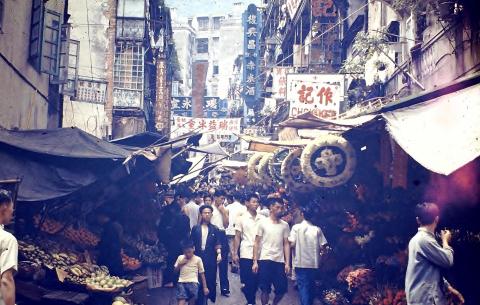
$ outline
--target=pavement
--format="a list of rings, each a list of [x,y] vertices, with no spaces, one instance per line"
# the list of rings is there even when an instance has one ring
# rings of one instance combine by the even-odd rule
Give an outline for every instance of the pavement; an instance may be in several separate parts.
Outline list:
[[[217,282],[217,299],[215,304],[222,305],[245,305],[246,303],[243,293],[241,291],[241,285],[239,275],[231,273],[229,274],[231,295],[228,297],[221,296],[218,281]],[[160,288],[162,289],[150,290],[146,305],[177,305],[177,302],[175,298],[175,288]],[[289,291],[282,300],[279,305],[299,305],[299,301],[296,289],[295,290],[291,281],[289,281]],[[257,294],[257,304],[260,305],[260,291]],[[271,299],[273,299],[273,295],[272,293]],[[212,304],[209,300],[209,305]]]

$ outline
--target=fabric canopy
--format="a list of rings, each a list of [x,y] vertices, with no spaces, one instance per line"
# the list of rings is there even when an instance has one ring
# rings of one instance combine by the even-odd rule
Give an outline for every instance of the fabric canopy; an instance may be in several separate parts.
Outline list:
[[[387,129],[395,141],[414,159],[428,169],[439,174],[448,175],[476,158],[480,155],[480,126],[478,122],[480,117],[480,84],[452,93],[443,96],[418,105],[381,114],[387,123]]]
[[[228,154],[226,152],[221,146],[219,142],[214,142],[214,143],[202,146],[196,147],[192,147],[190,150],[194,152],[204,153],[209,154],[213,154],[217,155],[228,156]]]
[[[318,129],[332,131],[342,132],[347,131],[355,127],[358,127],[367,123],[373,120],[377,115],[366,115],[355,118],[341,119],[336,119],[332,120],[320,118],[316,116],[311,112],[307,112],[302,114],[298,116],[287,120],[279,125],[282,127],[291,127],[299,129]]]
[[[130,152],[120,147],[97,138],[75,128],[65,128],[63,129],[19,131],[0,130],[0,180],[5,180],[17,178],[22,178],[18,193],[18,201],[40,201],[52,199],[64,196],[74,192],[94,182],[101,177],[109,173],[114,167],[120,164],[114,160],[124,160]]]

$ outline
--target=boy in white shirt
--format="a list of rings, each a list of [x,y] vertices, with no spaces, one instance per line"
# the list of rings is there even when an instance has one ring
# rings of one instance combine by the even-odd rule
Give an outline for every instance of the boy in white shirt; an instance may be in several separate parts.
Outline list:
[[[0,230],[0,295],[0,305],[15,305],[15,282],[13,277],[18,269],[18,244],[16,238],[10,233],[6,231],[2,227]],[[13,202],[10,195],[7,191],[0,189],[0,222],[1,226],[10,224],[13,218]]]
[[[203,292],[206,297],[209,293],[206,283],[205,272],[202,259],[194,254],[194,247],[193,242],[189,241],[182,242],[183,253],[185,254],[179,256],[174,266],[176,271],[180,273],[177,288],[176,296],[178,301],[178,305],[194,305],[198,296],[199,286],[199,276],[202,282]]]

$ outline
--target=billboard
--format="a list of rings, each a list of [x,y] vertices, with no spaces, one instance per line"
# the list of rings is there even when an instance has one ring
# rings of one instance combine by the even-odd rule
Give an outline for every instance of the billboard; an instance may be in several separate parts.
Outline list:
[[[316,116],[323,118],[336,118],[339,114],[341,105],[345,97],[345,79],[344,75],[338,74],[287,74],[287,99],[290,103],[289,117],[294,117],[306,112],[312,111]]]
[[[259,53],[260,49],[259,40],[261,32],[261,13],[254,4],[250,4],[243,16],[244,38],[243,76],[243,96],[245,103],[249,108],[253,108],[260,97],[261,85],[258,79],[259,72],[260,58]]]

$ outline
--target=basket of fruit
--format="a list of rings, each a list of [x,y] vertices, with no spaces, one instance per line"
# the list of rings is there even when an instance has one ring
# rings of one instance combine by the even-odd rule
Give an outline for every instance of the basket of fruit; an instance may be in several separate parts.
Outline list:
[[[113,293],[119,292],[126,288],[130,287],[133,283],[133,282],[114,276],[106,275],[108,274],[99,273],[94,276],[86,280],[86,286],[88,290],[100,292]]]

